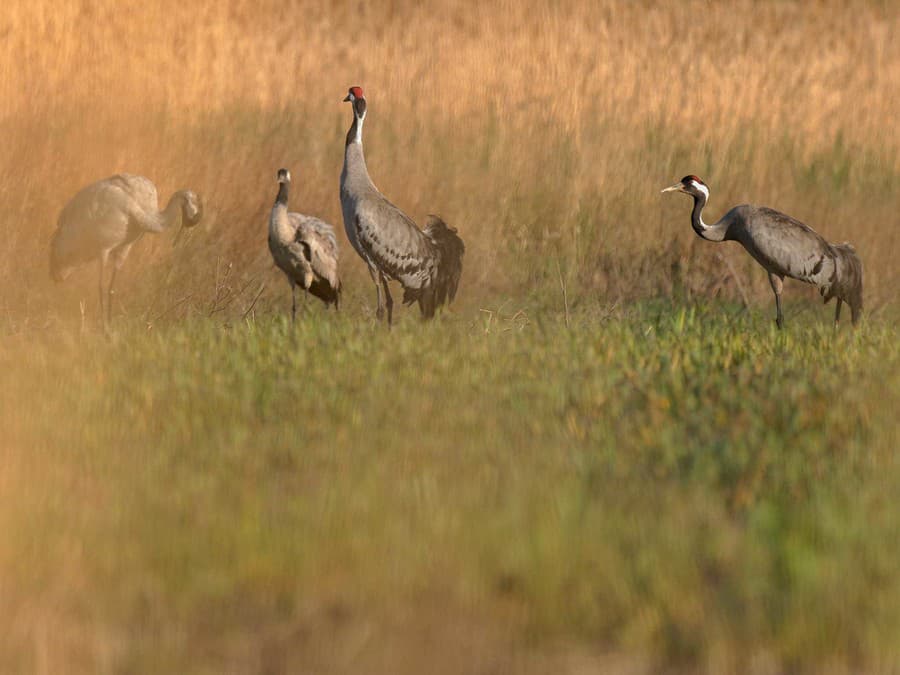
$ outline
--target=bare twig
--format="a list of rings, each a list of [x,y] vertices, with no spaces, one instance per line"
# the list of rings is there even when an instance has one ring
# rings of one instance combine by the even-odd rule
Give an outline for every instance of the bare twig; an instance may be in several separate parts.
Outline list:
[[[247,308],[243,313],[241,319],[244,320],[253,309],[256,303],[260,297],[267,285],[263,282],[260,287],[249,306]]]
[[[556,265],[564,302],[565,318],[565,323],[567,330],[570,326],[569,308],[567,296],[567,288],[566,283],[561,272],[561,269],[558,258],[556,258]]]
[[[491,324],[494,316],[494,312],[488,309],[480,308],[480,312],[487,314],[487,321],[484,332],[486,333],[490,333]]]
[[[170,312],[181,305],[193,296],[195,294],[192,292],[183,297],[167,308],[162,312],[153,318],[146,322],[149,329],[151,328],[154,322],[155,322],[162,318]]]
[[[210,312],[210,316],[218,312],[223,311],[229,307],[232,302],[240,296],[255,282],[255,278],[252,278],[245,283],[238,289],[233,291],[230,286],[225,289],[226,291],[221,298],[217,300],[216,304]]]
[[[233,263],[229,262],[220,280],[219,273],[219,261],[217,258],[216,269],[216,273],[214,287],[214,296],[212,306],[209,313],[211,315],[220,310],[219,305],[220,300],[227,298],[230,293],[230,289],[227,285],[230,276],[233,270]]]
[[[717,258],[727,266],[731,276],[734,280],[745,309],[750,308],[750,303],[747,295],[739,277],[736,273],[730,260],[722,254],[717,252]]]

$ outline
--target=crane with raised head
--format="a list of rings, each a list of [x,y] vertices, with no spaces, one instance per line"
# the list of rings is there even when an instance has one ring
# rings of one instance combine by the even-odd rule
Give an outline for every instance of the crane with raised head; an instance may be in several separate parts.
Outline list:
[[[377,303],[376,317],[382,319],[386,310],[388,325],[392,323],[393,301],[387,280],[397,280],[404,289],[403,304],[418,303],[422,317],[428,319],[433,317],[437,308],[454,299],[461,276],[465,247],[455,228],[449,227],[439,216],[430,215],[423,231],[401,210],[382,195],[369,176],[363,151],[362,134],[367,105],[362,89],[354,85],[344,100],[352,105],[353,119],[346,138],[343,168],[340,181],[340,194],[345,230],[353,248],[365,262],[376,287]]]
[[[274,262],[285,274],[290,284],[292,293],[292,324],[296,315],[296,287],[300,286],[304,291],[320,299],[327,306],[333,304],[337,310],[339,306],[341,287],[338,271],[338,246],[332,226],[318,218],[288,211],[289,188],[291,181],[290,171],[282,168],[277,172],[278,192],[270,215],[268,243]]]
[[[776,325],[783,329],[782,293],[784,277],[793,278],[816,286],[826,303],[836,297],[835,325],[839,322],[843,301],[850,306],[852,324],[859,322],[863,308],[863,266],[854,248],[848,243],[830,244],[810,227],[785,214],[770,208],[746,204],[735,206],[714,224],[706,224],[702,218],[702,210],[706,206],[710,193],[708,186],[695,175],[689,175],[661,192],[679,191],[691,196],[694,202],[691,218],[692,227],[698,236],[709,241],[737,241],[766,270],[776,300]]]

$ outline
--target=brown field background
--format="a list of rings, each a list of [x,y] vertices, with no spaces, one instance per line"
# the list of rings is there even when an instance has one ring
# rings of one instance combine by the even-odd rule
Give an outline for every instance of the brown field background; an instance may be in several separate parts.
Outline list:
[[[866,264],[867,304],[876,314],[894,302],[900,162],[896,112],[900,105],[900,10],[894,2],[446,3],[439,4],[310,2],[134,3],[63,1],[9,2],[0,17],[0,129],[5,147],[0,162],[0,315],[8,331],[77,318],[79,298],[95,311],[96,267],[86,268],[58,287],[47,276],[47,250],[59,210],[82,185],[123,170],[148,176],[159,186],[162,207],[174,189],[189,187],[203,195],[207,217],[173,250],[173,234],[144,238],[119,278],[119,312],[146,320],[200,313],[243,314],[262,291],[253,311],[286,306],[286,286],[267,258],[265,231],[277,167],[288,166],[296,176],[291,209],[322,216],[339,229],[348,304],[370,310],[373,302],[369,279],[343,236],[337,188],[350,109],[340,102],[350,84],[363,85],[371,105],[366,127],[367,160],[376,185],[418,221],[435,211],[459,228],[469,247],[459,306],[476,308],[497,299],[544,293],[558,303],[560,274],[574,302],[588,297],[607,303],[674,294],[738,297],[739,286],[768,312],[771,300],[765,276],[737,246],[702,243],[689,229],[689,199],[658,192],[688,172],[698,174],[712,186],[708,223],[738,202],[755,202],[778,208],[810,224],[831,241],[853,241]],[[815,297],[811,289],[791,284],[788,298]]]

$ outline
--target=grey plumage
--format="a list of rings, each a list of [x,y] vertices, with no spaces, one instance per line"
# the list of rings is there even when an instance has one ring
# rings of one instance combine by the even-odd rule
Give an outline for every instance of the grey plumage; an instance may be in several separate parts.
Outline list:
[[[268,244],[274,261],[287,277],[292,289],[292,322],[296,314],[296,287],[299,286],[328,305],[339,306],[341,287],[338,272],[338,247],[333,228],[327,223],[317,218],[288,211],[288,193],[291,177],[287,169],[280,169],[277,175],[279,191],[270,214]]]
[[[187,227],[195,226],[202,217],[203,208],[199,195],[189,190],[182,190],[173,194],[164,210],[159,212],[157,190],[153,183],[145,177],[128,174],[118,174],[87,186],[77,193],[62,210],[50,248],[50,269],[52,277],[59,282],[65,280],[74,268],[94,260],[100,261],[100,307],[104,322],[109,322],[116,273],[122,266],[134,243],[146,233],[159,233],[177,224]],[[113,267],[108,287],[104,290],[105,269],[111,258]]]
[[[459,284],[465,247],[457,232],[437,216],[430,216],[425,229],[421,231],[412,220],[378,191],[368,174],[362,146],[362,128],[366,113],[366,102],[361,87],[352,87],[344,100],[352,102],[354,118],[346,139],[344,164],[341,176],[341,202],[345,229],[352,246],[366,263],[377,290],[377,317],[382,319],[386,308],[388,324],[392,322],[393,303],[387,280],[397,280],[404,289],[403,304],[418,302],[423,318],[433,318],[436,309],[454,298]]]
[[[690,175],[661,192],[680,191],[691,196],[694,201],[691,219],[693,229],[700,237],[712,241],[738,241],[767,272],[776,298],[776,321],[779,328],[784,326],[781,298],[784,277],[789,277],[815,285],[826,302],[837,297],[835,324],[839,321],[842,302],[847,302],[851,308],[852,323],[857,324],[863,309],[863,280],[862,263],[851,244],[831,245],[811,228],[790,216],[766,207],[744,204],[732,208],[716,224],[708,225],[703,222],[701,213],[709,198],[709,187],[697,177]]]

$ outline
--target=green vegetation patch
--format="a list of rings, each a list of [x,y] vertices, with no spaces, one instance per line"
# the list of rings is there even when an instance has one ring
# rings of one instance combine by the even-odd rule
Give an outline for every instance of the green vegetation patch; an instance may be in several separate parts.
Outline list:
[[[643,305],[613,317],[576,312],[569,323],[521,314],[449,315],[427,326],[405,317],[392,332],[345,315],[310,313],[293,329],[281,318],[232,325],[200,320],[147,330],[125,325],[112,338],[66,334],[8,339],[0,355],[0,399],[5,435],[0,585],[16,618],[28,611],[115,636],[116,660],[141,670],[184,667],[200,644],[215,652],[232,636],[303,624],[320,604],[376,617],[429,604],[492,616],[511,610],[522,644],[564,639],[714,669],[762,654],[786,668],[816,669],[824,664],[874,667],[898,658],[900,526],[896,412],[900,401],[900,351],[894,326],[872,323],[855,332],[799,321],[780,334],[764,318],[717,308]],[[14,640],[0,663],[33,667],[33,651]],[[70,647],[93,664],[90,642]]]

